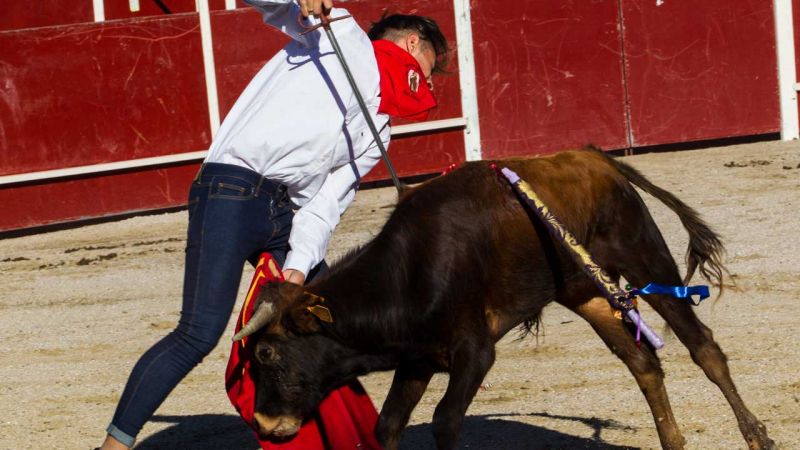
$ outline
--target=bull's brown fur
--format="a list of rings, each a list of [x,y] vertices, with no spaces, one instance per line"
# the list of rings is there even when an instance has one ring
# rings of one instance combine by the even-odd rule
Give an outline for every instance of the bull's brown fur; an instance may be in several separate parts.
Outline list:
[[[335,265],[326,277],[305,288],[324,299],[334,318],[333,324],[322,324],[303,312],[313,299],[297,289],[281,294],[277,288],[267,289],[262,301],[276,301],[277,316],[259,338],[259,345],[280,357],[260,358],[260,376],[256,408],[270,414],[307,415],[327,390],[370,371],[396,369],[394,381],[384,405],[376,432],[385,447],[396,448],[402,431],[434,372],[447,371],[451,378],[445,395],[434,412],[433,427],[438,448],[454,448],[466,408],[493,362],[495,342],[516,326],[533,327],[544,305],[556,300],[587,320],[612,351],[629,367],[651,408],[663,448],[682,448],[684,442],[669,405],[659,360],[652,349],[637,347],[627,326],[615,318],[610,307],[584,273],[572,261],[561,243],[553,241],[544,227],[517,199],[508,184],[500,180],[487,162],[475,162],[405,193],[379,236]],[[720,262],[722,243],[696,212],[628,166],[597,151],[575,151],[539,158],[501,161],[529,184],[613,278],[623,276],[636,287],[652,282],[678,286],[682,281],[668,248],[632,183],[661,200],[679,216],[690,236],[687,280],[695,268],[719,285],[724,268]],[[725,356],[687,303],[656,294],[645,299],[667,322],[711,380],[719,386],[732,407],[748,446],[756,450],[773,446],[763,426],[744,405],[730,377]]]

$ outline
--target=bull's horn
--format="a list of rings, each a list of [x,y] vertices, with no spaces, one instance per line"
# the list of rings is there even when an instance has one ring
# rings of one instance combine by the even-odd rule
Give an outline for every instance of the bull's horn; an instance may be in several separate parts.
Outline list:
[[[241,330],[237,334],[232,337],[233,341],[238,341],[256,332],[269,322],[274,312],[274,304],[271,302],[261,302],[256,308],[251,318]]]

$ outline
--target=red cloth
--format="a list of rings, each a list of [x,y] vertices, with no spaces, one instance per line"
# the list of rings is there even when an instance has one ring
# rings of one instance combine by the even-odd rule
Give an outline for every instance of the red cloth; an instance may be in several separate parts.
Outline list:
[[[378,415],[371,401],[358,381],[354,381],[349,385],[336,389],[322,400],[314,417],[304,423],[295,437],[286,442],[277,443],[267,440],[263,440],[256,436],[262,449],[269,450],[352,450],[357,448],[368,450],[381,448],[374,436],[374,429]],[[246,338],[239,342],[234,342],[226,371],[226,388],[230,401],[248,425],[252,426],[254,413],[255,391],[254,383],[250,376],[250,363],[254,344]],[[262,253],[237,322],[236,333],[251,318],[255,301],[262,287],[269,282],[284,280],[276,262],[269,253]]]
[[[377,40],[372,42],[380,74],[381,101],[379,107],[379,112],[387,114],[391,117],[420,121],[425,120],[430,110],[437,105],[435,98],[416,59],[409,53],[391,41],[385,40]]]

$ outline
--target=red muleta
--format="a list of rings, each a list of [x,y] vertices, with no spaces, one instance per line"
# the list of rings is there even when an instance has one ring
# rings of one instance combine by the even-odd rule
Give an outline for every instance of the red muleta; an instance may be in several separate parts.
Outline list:
[[[373,433],[378,417],[377,411],[360,383],[356,380],[329,393],[322,401],[312,419],[305,422],[292,440],[278,442],[260,438],[256,435],[262,450],[326,450],[381,449]],[[253,348],[256,342],[247,337],[233,344],[225,376],[227,394],[233,405],[248,425],[252,427],[255,402],[255,385],[250,373]],[[236,324],[235,332],[239,331],[252,315],[256,298],[261,290],[268,282],[284,282],[282,274],[270,253],[263,253],[260,257],[255,273]]]

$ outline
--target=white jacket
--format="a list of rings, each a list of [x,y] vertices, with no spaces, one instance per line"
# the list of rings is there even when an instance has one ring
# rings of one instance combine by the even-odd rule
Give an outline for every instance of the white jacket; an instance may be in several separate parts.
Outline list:
[[[354,197],[359,181],[380,159],[380,153],[339,62],[324,31],[319,29],[304,36],[299,35],[303,30],[296,20],[301,11],[296,2],[288,0],[245,0],[262,14],[266,23],[285,33],[293,39],[260,70],[240,96],[223,122],[212,144],[206,161],[237,165],[251,169],[270,179],[286,185],[291,200],[299,209],[294,217],[289,241],[291,248],[283,269],[297,269],[305,274],[323,259],[330,238],[342,214]],[[332,28],[386,147],[390,138],[388,115],[378,113],[380,86],[380,77],[372,45],[367,35],[352,18],[332,23]],[[331,17],[346,15],[346,10],[335,8]]]

